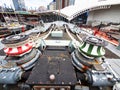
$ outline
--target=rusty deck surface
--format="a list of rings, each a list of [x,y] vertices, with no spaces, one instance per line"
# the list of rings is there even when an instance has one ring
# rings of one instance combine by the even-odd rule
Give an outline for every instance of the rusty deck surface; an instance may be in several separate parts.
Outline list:
[[[31,74],[30,75],[30,76],[26,82],[26,83],[32,85],[30,84],[35,85],[44,85],[42,84],[47,85],[72,85],[76,84],[77,81],[75,71],[73,66],[71,60],[69,53],[67,52],[65,47],[48,47],[44,52],[40,59],[37,63],[33,69]],[[56,75],[55,76],[55,80],[51,82],[49,78],[49,76],[52,74]]]

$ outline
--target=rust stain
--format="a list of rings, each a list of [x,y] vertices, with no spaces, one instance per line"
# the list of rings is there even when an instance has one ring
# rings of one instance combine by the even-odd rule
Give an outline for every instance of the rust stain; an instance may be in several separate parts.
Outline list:
[[[95,64],[99,64],[100,63],[96,60],[95,59]]]
[[[67,55],[66,55],[62,53],[61,52],[60,57],[67,57]]]
[[[47,56],[47,57],[49,61],[53,59],[49,56]]]

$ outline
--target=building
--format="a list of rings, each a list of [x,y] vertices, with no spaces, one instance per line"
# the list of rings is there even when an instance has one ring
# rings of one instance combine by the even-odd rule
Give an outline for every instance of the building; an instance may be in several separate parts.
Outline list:
[[[69,5],[74,5],[75,1],[76,0],[69,0]]]
[[[47,8],[43,6],[39,6],[38,10],[36,11],[42,12],[47,10]]]
[[[62,9],[62,0],[57,0],[55,1],[56,3],[56,9],[59,10],[57,9]]]
[[[63,7],[69,6],[69,0],[56,0],[56,7],[57,11],[59,9],[65,8]]]
[[[69,0],[62,0],[62,8],[67,7],[65,6],[69,6]]]
[[[86,13],[87,17],[88,15],[86,22],[86,24],[91,25],[93,25],[93,23],[97,23],[95,24],[102,22],[106,24],[109,23],[120,23],[120,16],[119,18],[120,12],[120,0],[90,0],[86,1],[88,2],[87,4],[85,0],[77,1],[79,0],[75,1],[75,4],[67,7],[60,10],[60,12],[62,16],[70,21],[77,17]],[[80,19],[82,18],[77,18]]]
[[[108,7],[109,6],[104,6],[104,8],[102,7],[101,9],[97,10],[90,11],[88,16],[87,23],[88,24],[90,24],[90,26],[93,22],[94,24],[97,23],[99,24],[101,22],[108,24],[106,23],[120,23],[120,5],[111,5]]]
[[[70,5],[74,5],[75,0],[52,0],[56,2],[56,7],[57,11],[59,9],[61,9],[65,7]]]
[[[56,2],[52,2],[48,5],[48,9],[51,10],[56,10]]]
[[[0,6],[0,12],[3,12],[3,8],[4,7]]]
[[[14,5],[15,11],[25,11],[26,10],[25,5],[25,4],[24,0],[12,0]]]

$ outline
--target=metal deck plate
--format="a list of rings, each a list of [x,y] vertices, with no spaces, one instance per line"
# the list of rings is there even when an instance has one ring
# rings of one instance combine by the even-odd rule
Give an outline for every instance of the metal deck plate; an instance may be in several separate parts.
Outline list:
[[[29,77],[27,81],[26,82],[27,84],[36,85],[72,85],[76,84],[77,81],[75,71],[73,66],[71,62],[71,57],[67,51],[65,50],[67,49],[63,49],[63,46],[60,51],[60,47],[58,51],[57,51],[54,49],[48,49],[48,50],[46,49],[40,59],[35,66],[32,71],[32,72]],[[51,82],[49,78],[49,76],[52,74],[56,75],[55,76],[55,80]]]

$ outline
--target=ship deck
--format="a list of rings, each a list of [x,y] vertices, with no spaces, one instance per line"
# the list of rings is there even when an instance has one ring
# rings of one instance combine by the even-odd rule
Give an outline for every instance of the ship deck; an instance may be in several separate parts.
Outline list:
[[[46,49],[43,53],[43,54],[39,59],[32,71],[32,72],[29,77],[26,83],[32,85],[43,85],[43,82],[45,86],[50,85],[61,85],[59,84],[70,85],[70,84],[72,85],[76,84],[77,80],[76,81],[76,76],[74,68],[71,62],[71,57],[66,48],[66,47],[58,47],[48,45]],[[120,51],[117,50],[117,54],[115,53],[116,51],[115,46],[113,51],[112,47],[107,47],[106,49],[105,47],[106,53],[105,55],[106,59],[104,59],[108,62],[113,71],[113,73],[114,71],[119,78],[120,76],[120,70],[119,72],[120,64],[119,66],[120,61],[120,57],[119,55]],[[71,39],[67,33],[63,30],[63,37],[55,38],[57,37],[51,37],[51,35],[49,35],[46,39],[45,38],[46,42],[50,40],[65,40],[70,41]],[[5,56],[6,56],[3,50],[3,44],[0,43],[1,47],[0,48],[0,58],[2,61]],[[54,74],[56,77],[55,81],[53,82],[50,81],[49,76],[50,74]],[[79,39],[75,36],[75,35],[70,32],[73,37],[77,40]],[[27,31],[28,33],[23,32],[26,34],[31,34],[32,37],[33,35],[34,34],[29,32],[31,31]],[[98,89],[89,89],[92,90],[100,90]],[[47,24],[47,27],[51,26],[49,25],[51,24]],[[83,35],[79,35],[80,37],[85,36]],[[49,32],[48,30],[45,34]],[[65,42],[63,45],[66,44]],[[60,72],[60,73],[57,72],[61,71]],[[37,32],[36,30],[35,32]],[[36,36],[35,34],[34,36]]]
[[[27,84],[36,85],[43,85],[44,82],[44,85],[75,85],[77,81],[77,80],[76,76],[75,71],[71,62],[71,59],[69,54],[67,50],[66,51],[66,47],[47,47],[47,48],[43,53],[43,55],[42,55],[33,69],[32,72],[29,77],[27,81],[26,82]],[[50,81],[49,77],[52,73],[53,74],[55,75],[55,79],[54,82]]]
[[[116,77],[120,78],[120,66],[119,62],[120,64],[120,59],[113,59],[109,58],[111,59],[106,59],[106,61],[109,65],[112,70],[116,76]]]

